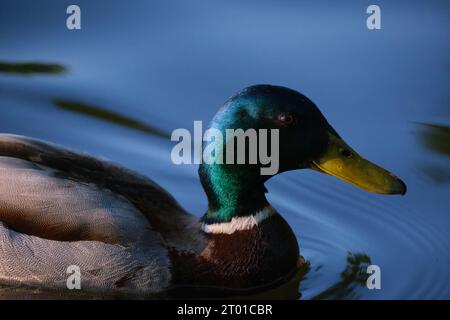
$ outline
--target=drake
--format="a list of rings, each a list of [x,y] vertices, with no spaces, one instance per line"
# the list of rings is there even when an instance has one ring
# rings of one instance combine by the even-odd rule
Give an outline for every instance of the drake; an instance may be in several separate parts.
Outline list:
[[[82,290],[89,292],[160,293],[192,288],[203,288],[209,291],[254,291],[283,283],[294,274],[302,263],[296,238],[288,224],[266,199],[264,183],[271,177],[260,174],[261,163],[251,164],[201,164],[199,168],[200,180],[208,198],[208,209],[200,219],[187,213],[172,196],[148,178],[116,164],[45,142],[22,136],[0,134],[0,285],[22,286],[66,290],[67,268],[74,265],[80,268]],[[220,130],[258,128],[279,129],[279,172],[308,168],[335,176],[363,189],[380,194],[406,194],[406,185],[393,174],[364,159],[344,142],[311,100],[296,91],[279,86],[257,85],[244,89],[229,99],[212,120],[210,127]]]

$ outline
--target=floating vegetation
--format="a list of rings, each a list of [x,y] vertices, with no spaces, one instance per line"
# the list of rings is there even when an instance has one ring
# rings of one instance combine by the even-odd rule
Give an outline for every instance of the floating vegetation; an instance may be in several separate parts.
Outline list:
[[[148,134],[153,135],[164,138],[170,138],[169,134],[159,129],[153,127],[140,121],[107,109],[102,107],[94,106],[89,104],[83,103],[77,101],[73,101],[61,99],[56,99],[52,101],[56,106],[62,109],[80,114],[86,115],[91,117],[119,125],[123,127],[131,128]]]
[[[67,68],[65,66],[58,64],[54,64],[34,62],[19,63],[15,63],[0,61],[0,72],[7,73],[27,75],[38,74],[61,74],[67,72]]]

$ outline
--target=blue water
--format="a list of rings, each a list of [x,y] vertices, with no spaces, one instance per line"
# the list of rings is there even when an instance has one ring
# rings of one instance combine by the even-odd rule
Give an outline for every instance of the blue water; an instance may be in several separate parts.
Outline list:
[[[40,74],[25,75],[0,72],[0,131],[37,137],[114,160],[147,175],[174,195],[183,206],[196,215],[204,214],[207,202],[199,182],[196,165],[175,166],[170,159],[172,141],[122,125],[58,107],[53,102],[54,98],[80,102],[118,113],[168,133],[177,128],[192,129],[194,120],[209,121],[226,99],[240,89],[249,85],[263,83],[282,85],[298,90],[315,102],[332,125],[351,146],[365,157],[395,173],[409,185],[406,197],[370,194],[329,176],[306,170],[284,173],[273,178],[266,185],[270,202],[287,220],[295,232],[303,255],[310,263],[310,269],[299,284],[295,282],[294,289],[303,300],[313,298],[342,281],[340,273],[346,268],[348,253],[365,253],[381,270],[381,290],[370,290],[363,286],[357,286],[342,298],[383,299],[450,299],[450,167],[448,154],[438,152],[424,143],[424,123],[450,125],[449,99],[450,61],[450,3],[446,1],[376,1],[382,11],[382,30],[370,31],[366,28],[366,2],[353,2],[247,1],[76,1],[82,12],[82,31],[68,31],[65,24],[68,1],[30,1],[2,1],[0,5],[0,61],[56,63],[69,68],[63,75]]]

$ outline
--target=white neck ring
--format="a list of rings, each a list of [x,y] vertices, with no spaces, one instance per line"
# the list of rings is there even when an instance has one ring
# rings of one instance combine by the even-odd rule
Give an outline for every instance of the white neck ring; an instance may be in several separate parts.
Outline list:
[[[237,231],[249,230],[258,225],[263,221],[276,213],[275,209],[270,206],[266,206],[260,211],[252,215],[247,216],[233,217],[230,222],[215,223],[211,224],[203,223],[201,228],[205,233],[216,234],[231,234]]]

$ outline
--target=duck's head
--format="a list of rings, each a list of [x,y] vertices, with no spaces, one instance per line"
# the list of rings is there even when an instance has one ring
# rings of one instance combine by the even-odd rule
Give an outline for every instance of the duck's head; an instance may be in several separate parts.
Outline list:
[[[220,130],[225,138],[227,129],[254,129],[259,133],[258,129],[278,129],[279,136],[278,143],[278,169],[274,174],[290,170],[309,168],[320,172],[329,174],[370,192],[384,194],[406,194],[406,186],[400,179],[388,171],[363,158],[344,141],[328,122],[313,102],[298,92],[284,87],[268,85],[256,85],[244,89],[229,99],[212,120],[210,127]],[[267,167],[258,156],[257,164],[219,164],[201,165],[200,170],[201,179],[209,198],[210,206],[209,211],[214,212],[225,206],[232,206],[245,200],[241,197],[255,201],[262,201],[257,194],[264,189],[263,184],[272,175],[261,175],[261,167]],[[268,151],[273,150],[270,135],[270,130],[268,130]],[[246,159],[248,163],[249,157],[249,143],[246,143]],[[223,148],[226,155],[226,145],[230,142],[225,141]],[[230,195],[227,200],[226,194]]]

